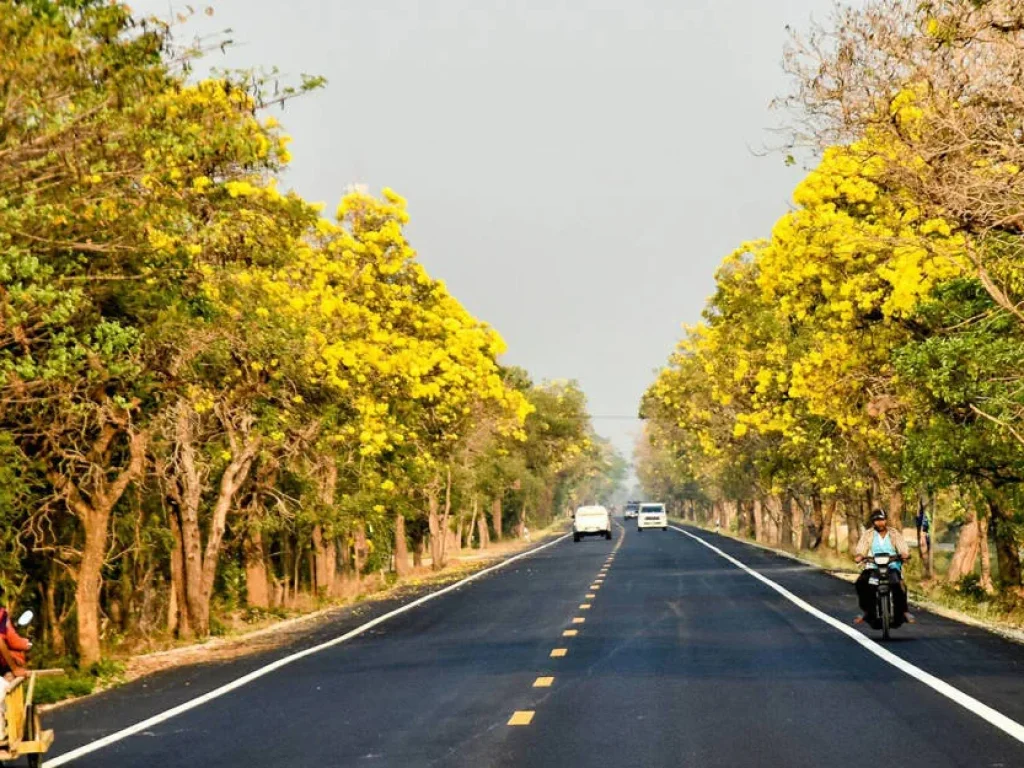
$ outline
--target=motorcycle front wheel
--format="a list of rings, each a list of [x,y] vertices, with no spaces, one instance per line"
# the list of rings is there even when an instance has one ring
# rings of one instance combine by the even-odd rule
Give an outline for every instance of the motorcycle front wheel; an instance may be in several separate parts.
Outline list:
[[[890,640],[890,629],[892,613],[891,610],[891,596],[887,594],[880,596],[880,608],[882,628],[882,636],[885,641]]]

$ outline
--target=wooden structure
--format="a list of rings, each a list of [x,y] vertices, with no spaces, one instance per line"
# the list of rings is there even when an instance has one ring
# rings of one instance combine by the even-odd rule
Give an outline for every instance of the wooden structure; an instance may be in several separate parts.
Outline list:
[[[41,757],[53,743],[54,735],[52,730],[42,730],[38,709],[34,702],[35,683],[38,676],[47,676],[64,674],[63,670],[31,670],[28,678],[17,678],[8,688],[5,699],[5,737],[0,740],[0,761],[14,760],[26,755],[30,768],[37,768],[41,763]]]

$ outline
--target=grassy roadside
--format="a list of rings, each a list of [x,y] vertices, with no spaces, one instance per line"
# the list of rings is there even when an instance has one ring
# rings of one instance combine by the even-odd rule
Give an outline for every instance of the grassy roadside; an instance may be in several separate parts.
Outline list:
[[[907,570],[906,576],[910,601],[913,605],[940,616],[989,631],[1018,643],[1024,643],[1024,605],[1013,599],[987,595],[981,589],[963,591],[936,579],[926,582],[921,579],[919,562],[913,560]],[[823,570],[831,576],[853,583],[859,571],[850,558],[830,550],[817,551],[789,549],[765,544],[723,529],[715,530],[714,526],[673,518],[674,523],[695,527],[727,537]]]
[[[309,611],[295,610],[277,613],[263,612],[258,620],[244,625],[230,624],[220,635],[198,642],[169,642],[165,648],[142,654],[117,653],[87,670],[68,669],[64,677],[37,678],[35,699],[38,704],[54,705],[113,688],[159,671],[187,665],[223,661],[285,645],[298,639],[347,610],[356,615],[366,612],[376,603],[423,594],[456,582],[514,555],[545,543],[565,533],[568,521],[560,519],[540,531],[532,532],[531,540],[508,539],[495,543],[486,550],[464,550],[453,556],[446,567],[440,570],[420,569],[404,579],[393,579],[352,598],[335,600]]]

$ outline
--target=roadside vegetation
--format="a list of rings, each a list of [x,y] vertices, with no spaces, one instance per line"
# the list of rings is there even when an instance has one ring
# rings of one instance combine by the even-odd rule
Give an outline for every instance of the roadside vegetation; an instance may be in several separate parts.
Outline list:
[[[677,514],[790,550],[849,553],[873,507],[886,508],[894,525],[912,528],[921,555],[911,569],[912,580],[934,596],[1017,622],[1024,616],[1021,551],[1024,528],[1024,89],[1024,7],[1010,0],[873,1],[836,12],[831,22],[794,37],[785,59],[795,87],[780,103],[792,118],[793,154],[818,158],[794,192],[793,205],[764,240],[744,243],[724,259],[701,323],[689,329],[642,401],[648,427],[639,447],[639,473],[648,495],[669,500]]]
[[[0,0],[0,466],[0,580],[6,604],[38,613],[36,663],[72,662],[93,677],[113,674],[104,658],[156,648],[364,594],[422,568],[440,571],[457,552],[546,526],[577,500],[599,497],[624,474],[624,462],[592,431],[582,391],[572,382],[534,383],[525,371],[499,363],[506,345],[496,331],[472,315],[420,264],[403,231],[410,215],[396,192],[346,191],[333,215],[279,186],[278,177],[290,161],[289,138],[270,111],[282,102],[324,85],[312,76],[290,86],[248,71],[201,79],[190,76],[202,46],[181,46],[167,22],[134,17],[128,5],[106,0]]]

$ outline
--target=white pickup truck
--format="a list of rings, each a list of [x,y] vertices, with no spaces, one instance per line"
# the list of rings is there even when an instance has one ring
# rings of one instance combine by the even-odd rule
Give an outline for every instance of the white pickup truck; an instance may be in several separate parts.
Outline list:
[[[575,510],[573,525],[573,536],[574,542],[578,542],[584,537],[598,535],[610,540],[612,536],[611,529],[611,516],[608,510],[602,506],[581,506]]]

